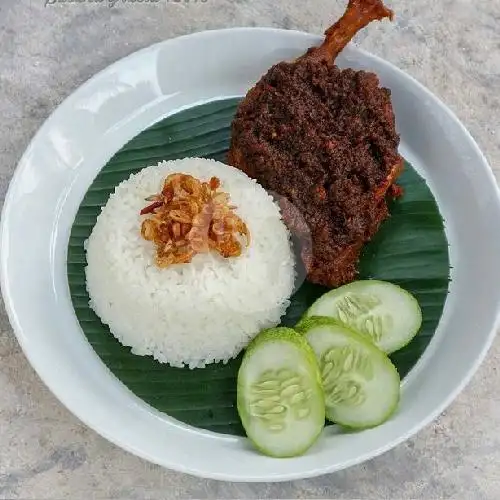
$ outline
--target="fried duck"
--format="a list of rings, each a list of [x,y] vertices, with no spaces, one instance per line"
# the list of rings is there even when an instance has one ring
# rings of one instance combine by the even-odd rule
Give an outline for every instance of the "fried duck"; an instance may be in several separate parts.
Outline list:
[[[291,62],[281,62],[272,67],[250,91],[240,104],[232,124],[232,136],[228,162],[259,182],[264,188],[279,195],[284,221],[292,232],[302,241],[301,255],[309,281],[331,287],[335,287],[353,280],[362,247],[377,231],[382,221],[388,216],[387,197],[400,192],[394,184],[402,169],[403,161],[398,153],[399,139],[388,89],[381,87],[377,76],[371,72],[342,69],[335,65],[335,58],[358,31],[372,21],[393,17],[393,12],[385,7],[381,0],[351,0],[341,19],[326,31],[324,42]]]

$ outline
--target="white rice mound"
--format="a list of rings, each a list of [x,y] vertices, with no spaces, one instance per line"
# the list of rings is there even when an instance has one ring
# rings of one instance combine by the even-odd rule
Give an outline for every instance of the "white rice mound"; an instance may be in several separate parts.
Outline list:
[[[160,362],[176,367],[188,366],[194,368],[235,357],[261,329],[277,325],[289,304],[295,277],[295,262],[289,233],[281,218],[280,210],[270,195],[256,182],[237,169],[216,161],[197,158],[168,161],[144,169],[118,185],[100,214],[86,245],[87,261],[86,284],[90,299],[90,306],[123,345],[131,347],[134,354],[152,356]],[[156,267],[154,260],[155,251],[154,244],[143,239],[139,233],[143,219],[139,212],[148,203],[145,198],[160,191],[166,175],[178,172],[192,175],[205,182],[215,175],[221,182],[221,189],[230,194],[231,203],[237,206],[236,213],[247,223],[251,236],[251,243],[240,257],[225,259],[214,252],[196,255],[191,264],[180,264],[163,269]]]

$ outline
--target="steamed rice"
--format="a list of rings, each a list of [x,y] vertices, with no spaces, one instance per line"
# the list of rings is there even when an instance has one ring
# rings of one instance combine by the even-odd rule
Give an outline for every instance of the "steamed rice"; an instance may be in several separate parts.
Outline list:
[[[119,185],[103,209],[86,244],[87,260],[86,277],[91,307],[120,342],[138,355],[150,355],[161,362],[176,366],[202,367],[209,363],[228,360],[236,356],[261,329],[277,325],[288,306],[294,283],[294,258],[288,231],[282,221],[279,209],[271,197],[262,187],[239,170],[216,161],[196,158],[164,162],[144,169]],[[155,246],[141,237],[140,228],[143,217],[138,213],[145,205],[145,198],[160,190],[166,175],[178,172],[190,174],[204,181],[215,175],[221,182],[221,189],[229,193],[237,213],[246,223],[250,231],[251,243],[240,257],[225,259],[214,253],[196,255],[191,263],[160,269],[154,263]]]

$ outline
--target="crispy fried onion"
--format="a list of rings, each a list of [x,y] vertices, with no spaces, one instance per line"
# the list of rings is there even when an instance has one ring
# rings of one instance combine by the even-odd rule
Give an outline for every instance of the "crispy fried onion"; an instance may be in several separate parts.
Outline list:
[[[244,242],[248,246],[250,242],[250,234],[246,225],[234,212],[236,207],[229,204],[230,198],[229,194],[219,190],[220,180],[214,176],[207,182],[203,182],[190,175],[176,173],[168,176],[165,181],[161,192],[146,198],[151,203],[140,211],[141,215],[148,216],[141,224],[141,235],[145,240],[154,242],[156,249],[156,265],[162,269],[173,264],[189,263],[196,254],[215,251],[225,258],[241,256]]]

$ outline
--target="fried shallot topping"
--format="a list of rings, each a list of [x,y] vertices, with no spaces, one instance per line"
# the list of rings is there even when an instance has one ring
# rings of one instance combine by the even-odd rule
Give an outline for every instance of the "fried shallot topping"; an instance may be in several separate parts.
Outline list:
[[[234,212],[236,207],[230,204],[230,195],[220,190],[220,180],[214,176],[207,182],[203,182],[190,175],[175,173],[165,179],[162,192],[146,198],[151,203],[139,212],[147,217],[141,224],[141,235],[145,240],[154,242],[156,249],[156,265],[162,269],[174,264],[189,263],[196,254],[214,250],[225,258],[241,256],[242,250],[242,235],[249,246],[250,234],[246,225]]]

